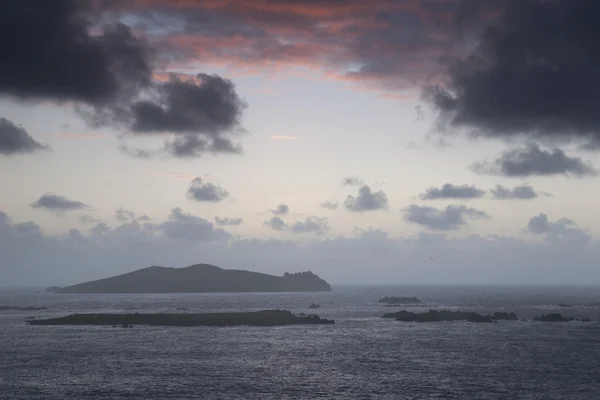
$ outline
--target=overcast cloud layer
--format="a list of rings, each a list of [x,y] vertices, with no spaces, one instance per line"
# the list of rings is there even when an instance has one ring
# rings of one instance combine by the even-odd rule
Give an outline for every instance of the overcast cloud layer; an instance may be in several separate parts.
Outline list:
[[[338,236],[302,243],[285,239],[260,240],[252,239],[233,239],[231,235],[202,218],[176,207],[164,221],[156,224],[129,222],[111,227],[103,225],[86,233],[75,229],[58,236],[45,235],[34,222],[15,223],[4,213],[0,213],[0,253],[4,255],[2,278],[16,285],[64,285],[126,272],[151,265],[183,267],[201,260],[228,268],[259,270],[274,274],[310,269],[332,282],[341,283],[423,282],[440,283],[518,282],[522,283],[579,282],[577,276],[588,276],[587,282],[600,282],[597,260],[600,255],[600,246],[590,240],[586,232],[570,220],[560,219],[555,222],[544,216],[535,217],[538,222],[529,222],[529,229],[542,240],[538,243],[496,236],[471,236],[460,239],[453,239],[440,235],[423,234],[407,238],[392,238],[385,231],[370,230],[358,231],[354,237]],[[369,278],[364,275],[364,267],[369,265]]]

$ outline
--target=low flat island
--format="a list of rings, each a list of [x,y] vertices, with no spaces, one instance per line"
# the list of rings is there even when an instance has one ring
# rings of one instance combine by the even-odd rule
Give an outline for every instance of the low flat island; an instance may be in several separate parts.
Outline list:
[[[209,313],[178,313],[166,314],[162,313],[148,314],[74,314],[64,317],[45,319],[35,319],[27,322],[27,325],[111,325],[115,326],[132,325],[175,326],[185,327],[202,326],[270,326],[335,324],[334,320],[324,319],[316,315],[298,316],[286,310],[262,310],[264,311],[244,312]]]

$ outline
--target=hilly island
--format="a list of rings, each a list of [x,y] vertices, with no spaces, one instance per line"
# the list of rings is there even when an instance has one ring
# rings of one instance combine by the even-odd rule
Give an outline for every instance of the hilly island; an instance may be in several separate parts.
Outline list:
[[[308,292],[331,291],[331,287],[326,281],[309,271],[297,273],[286,273],[282,276],[277,276],[261,273],[242,270],[229,270],[207,264],[197,264],[184,268],[178,268],[154,266],[112,277],[78,284],[61,288],[55,287],[49,288],[48,292],[59,293],[217,293],[240,292]]]

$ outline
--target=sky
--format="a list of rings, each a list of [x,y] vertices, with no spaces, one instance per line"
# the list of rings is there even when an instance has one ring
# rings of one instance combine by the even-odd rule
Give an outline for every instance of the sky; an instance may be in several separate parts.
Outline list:
[[[600,87],[600,3],[593,0],[174,0],[113,0],[79,1],[6,0],[0,19],[0,286],[67,285],[156,265],[183,267],[198,263],[277,274],[310,270],[334,284],[471,283],[510,284],[600,284],[600,217],[599,213]]]

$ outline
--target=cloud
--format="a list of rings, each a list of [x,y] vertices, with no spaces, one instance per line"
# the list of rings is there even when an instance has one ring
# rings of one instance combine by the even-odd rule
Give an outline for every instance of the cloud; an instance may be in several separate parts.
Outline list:
[[[452,199],[474,199],[483,197],[486,192],[472,185],[464,185],[458,186],[448,183],[439,188],[432,187],[426,190],[426,192],[418,196],[423,200]]]
[[[19,43],[9,40],[0,42],[0,52],[9,59],[0,66],[0,93],[20,100],[70,102],[93,128],[116,128],[126,132],[130,136],[160,136],[165,138],[164,153],[179,158],[199,157],[204,154],[241,153],[241,146],[234,141],[243,131],[240,125],[241,116],[247,105],[238,95],[232,82],[220,76],[201,73],[191,76],[171,73],[162,81],[157,68],[166,69],[170,57],[156,40],[155,34],[137,29],[144,39],[134,36],[131,27],[115,21],[122,20],[124,8],[110,10],[110,5],[125,7],[128,2],[83,2],[72,0],[60,0],[59,4],[27,4],[14,0],[10,0],[5,12],[0,15],[0,37],[19,37]],[[122,146],[123,153],[138,158],[147,158],[157,153]]]
[[[336,201],[325,201],[321,203],[320,202],[320,207],[323,208],[331,210],[336,210],[338,207],[338,202]]]
[[[596,143],[600,137],[600,118],[596,105],[600,103],[600,78],[597,74],[599,50],[596,41],[600,28],[596,17],[600,12],[600,5],[596,0],[517,1],[505,1],[506,11],[498,21],[482,32],[471,53],[450,63],[446,85],[431,87],[426,91],[426,96],[440,113],[439,124],[444,128],[467,129],[472,136],[510,138],[549,139],[559,143],[572,141]]]
[[[101,31],[91,34],[92,24],[89,18],[93,12],[86,3],[67,0],[30,3],[17,0],[8,0],[4,5],[0,18],[0,38],[19,38],[18,41],[5,39],[0,41],[0,54],[5,55],[0,67],[0,93],[24,100],[74,101],[94,105],[110,104],[150,84],[153,64],[151,52],[145,41],[134,36],[129,27],[119,24],[98,27]]]
[[[240,154],[242,151],[240,147],[229,140],[225,138],[213,138],[211,141],[206,138],[190,135],[185,135],[166,142],[165,143],[165,149],[166,153],[178,158],[194,158],[199,157],[206,153],[223,153]]]
[[[90,208],[90,206],[82,202],[78,201],[70,200],[65,197],[57,195],[53,193],[47,193],[42,195],[38,200],[30,205],[34,208],[42,208],[57,214],[61,214],[66,212],[73,211],[82,210]]]
[[[328,222],[326,218],[308,217],[303,220],[296,222],[290,226],[290,231],[294,234],[309,233],[313,233],[319,235],[325,234],[330,228]]]
[[[173,239],[180,239],[190,241],[208,242],[217,241],[221,241],[229,239],[230,235],[222,229],[214,227],[212,223],[202,218],[184,212],[180,207],[172,209],[167,221],[159,225],[158,228],[166,237]]]
[[[355,176],[351,176],[353,177],[348,177],[344,178],[343,183],[342,181],[342,186],[360,186],[364,185],[364,180]]]
[[[416,85],[437,77],[442,69],[437,59],[453,48],[459,32],[465,36],[472,31],[471,26],[490,21],[490,6],[496,7],[497,0],[482,0],[467,7],[462,6],[463,0],[426,1],[408,0],[381,0],[366,3],[360,0],[341,1],[337,0],[304,1],[301,6],[294,0],[249,2],[244,0],[233,0],[225,3],[168,1],[107,3],[125,14],[135,30],[148,32],[168,57],[180,63],[200,60],[204,63],[250,72],[282,72],[297,73],[293,68],[298,66],[321,72],[323,77],[351,82],[360,87],[379,90],[386,98],[406,98]]]
[[[560,175],[579,177],[595,176],[599,173],[594,166],[578,157],[571,157],[566,155],[561,149],[545,150],[541,149],[536,145],[530,145],[526,147],[503,152],[496,160],[479,162],[472,165],[472,170],[481,174],[499,175],[509,177],[547,176]]]
[[[187,192],[188,198],[192,199],[196,201],[205,202],[220,202],[229,196],[229,193],[225,190],[211,183],[204,182],[201,177],[196,177],[191,181]]]
[[[272,209],[270,210],[273,214],[277,216],[286,215],[289,213],[289,206],[285,204],[279,204],[276,209]]]
[[[416,236],[396,237],[382,230],[357,230],[355,234],[327,238],[323,236],[308,240],[289,240],[222,237],[204,221],[205,230],[199,235],[177,234],[166,237],[162,224],[144,224],[128,223],[111,227],[106,226],[98,232],[71,232],[46,234],[32,221],[11,221],[6,214],[0,212],[0,253],[3,257],[0,269],[3,286],[60,286],[117,275],[148,266],[155,265],[182,267],[202,262],[210,263],[229,269],[244,269],[281,275],[285,272],[297,272],[306,270],[308,265],[316,273],[333,284],[382,284],[392,281],[435,284],[446,283],[534,284],[555,283],[565,284],[600,283],[600,272],[597,267],[600,251],[598,242],[591,240],[586,243],[574,242],[559,236],[556,242],[547,240],[537,241],[498,236],[481,236],[449,237],[442,234],[420,234]],[[189,236],[210,239],[216,235],[218,240],[189,240]],[[181,227],[179,217],[166,220],[176,220],[175,227]]]
[[[386,194],[382,191],[373,192],[369,186],[364,185],[360,187],[357,196],[348,195],[344,203],[347,210],[354,212],[359,212],[383,210],[388,209],[388,199]]]
[[[79,217],[79,221],[84,224],[97,224],[103,222],[99,220],[90,215],[83,215]]]
[[[528,200],[537,198],[539,195],[533,187],[527,184],[512,187],[512,189],[508,188],[501,185],[496,185],[496,188],[491,190],[494,199],[501,200],[514,200],[512,199]]]
[[[48,150],[49,147],[41,144],[34,140],[24,128],[17,126],[7,119],[0,117],[0,155],[12,155],[37,152],[43,150]]]
[[[91,234],[96,235],[100,235],[106,233],[110,231],[110,229],[105,223],[101,222],[100,222],[95,225],[89,230]]]
[[[274,230],[279,231],[283,231],[288,229],[287,225],[283,219],[277,216],[274,216],[268,220],[263,223],[264,225],[269,227]]]
[[[432,230],[445,231],[457,230],[461,227],[467,224],[467,220],[486,219],[490,218],[488,214],[479,210],[460,205],[450,205],[441,210],[433,207],[425,206],[410,205],[409,207],[405,208],[403,217],[405,221],[423,226]]]
[[[221,218],[217,216],[217,217],[214,218],[217,226],[237,226],[241,225],[243,221],[242,218],[231,218],[227,217],[225,218]]]
[[[121,152],[131,157],[141,159],[148,159],[152,157],[156,152],[148,149],[133,148],[124,144],[121,144],[119,148],[120,148]]]
[[[120,208],[115,211],[115,220],[122,222],[132,222],[136,221],[141,222],[148,222],[152,220],[146,215],[137,216],[133,211]]]
[[[562,242],[566,241],[587,244],[591,238],[588,230],[579,228],[575,222],[567,218],[562,218],[552,223],[544,212],[531,218],[528,223],[526,230],[537,235],[545,235],[546,239],[551,242]]]

